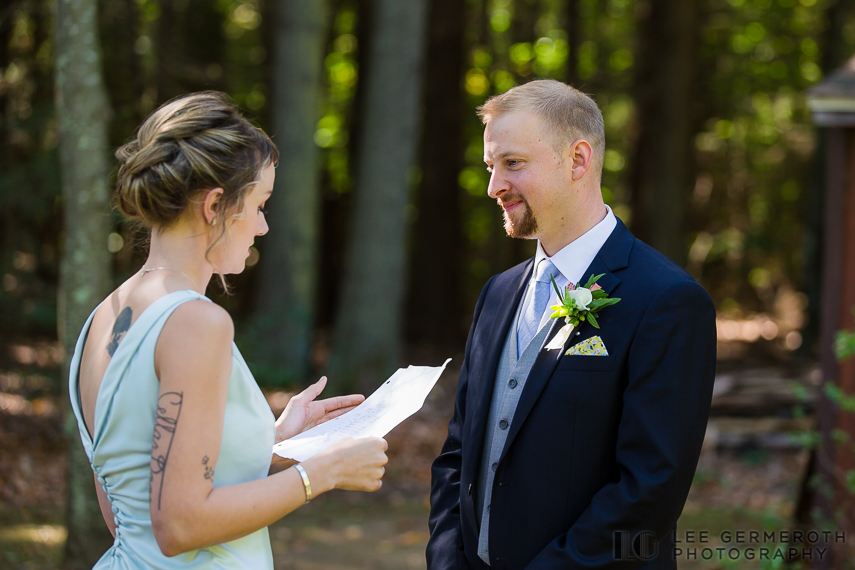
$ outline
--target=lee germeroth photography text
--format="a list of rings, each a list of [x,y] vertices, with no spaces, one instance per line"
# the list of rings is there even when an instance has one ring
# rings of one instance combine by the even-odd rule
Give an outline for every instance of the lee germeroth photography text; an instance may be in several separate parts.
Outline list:
[[[787,561],[792,560],[822,560],[829,554],[829,544],[846,544],[846,533],[841,530],[816,530],[810,529],[776,530],[730,529],[714,533],[707,530],[686,530],[677,532],[670,555],[676,561],[708,561],[713,562],[747,560]],[[654,540],[655,534],[651,531],[632,532],[628,531],[615,531],[613,538],[615,560],[648,560],[659,555],[660,544]]]

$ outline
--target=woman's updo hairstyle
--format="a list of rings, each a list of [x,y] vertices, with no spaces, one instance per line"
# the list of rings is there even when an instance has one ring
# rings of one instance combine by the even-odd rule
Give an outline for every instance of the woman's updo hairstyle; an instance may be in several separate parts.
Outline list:
[[[243,213],[245,194],[257,183],[264,168],[278,161],[278,151],[268,136],[245,119],[226,95],[218,92],[202,92],[179,97],[165,104],[152,113],[139,128],[134,138],[115,152],[119,162],[116,196],[117,208],[128,218],[150,227],[167,227],[180,218],[192,200],[203,192],[215,188],[223,188],[223,194],[218,206],[217,216],[221,221],[219,233],[214,242],[219,241],[226,231],[228,219]]]

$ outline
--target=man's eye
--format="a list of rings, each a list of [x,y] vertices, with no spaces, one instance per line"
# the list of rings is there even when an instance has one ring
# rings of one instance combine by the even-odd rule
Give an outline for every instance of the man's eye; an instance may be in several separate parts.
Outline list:
[[[509,167],[513,167],[519,164],[520,161],[514,160],[509,160],[508,159],[507,164]]]

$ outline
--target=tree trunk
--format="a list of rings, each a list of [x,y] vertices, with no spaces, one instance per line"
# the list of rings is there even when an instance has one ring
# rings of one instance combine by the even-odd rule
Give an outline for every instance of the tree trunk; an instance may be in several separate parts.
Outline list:
[[[102,67],[105,71],[104,81],[110,107],[114,111],[110,122],[109,143],[111,147],[123,144],[144,118],[142,109],[139,103],[141,95],[147,89],[146,76],[140,55],[135,52],[135,43],[129,40],[129,29],[135,34],[140,28],[140,15],[137,0],[99,0],[99,32],[102,55]]]
[[[318,0],[283,0],[278,4],[272,77],[273,121],[272,136],[281,151],[274,192],[270,202],[270,233],[261,243],[260,276],[254,319],[260,342],[268,348],[262,352],[270,359],[264,364],[284,381],[305,380],[308,372],[318,268],[319,226],[319,150],[313,140],[318,116],[328,19],[326,2]]]
[[[420,93],[422,48],[426,19],[426,0],[377,0],[375,6],[374,33],[368,47],[368,74],[361,76],[366,83],[353,216],[349,233],[349,249],[335,331],[332,367],[332,381],[371,390],[399,361],[401,345],[402,315],[405,275],[406,229],[405,216],[418,133],[418,113]]]
[[[11,114],[11,107],[7,90],[0,90],[0,172],[8,172],[12,166],[11,145],[9,139],[9,118]],[[12,7],[7,7],[4,12],[0,12],[0,69],[7,69],[11,61],[9,42],[12,32]],[[13,242],[13,213],[10,208],[3,207],[0,212],[0,250],[7,251]],[[0,326],[0,346],[8,347],[11,336],[10,326]],[[6,366],[8,357],[6,350],[0,350],[0,366]]]
[[[564,20],[563,27],[567,35],[568,51],[564,80],[567,83],[578,88],[577,82],[578,78],[578,54],[581,43],[581,25],[580,18],[581,14],[579,4],[579,0],[565,0],[563,16]]]
[[[108,124],[110,113],[102,77],[96,0],[56,0],[55,11],[56,102],[58,118],[64,216],[64,243],[61,266],[59,302],[59,336],[65,351],[67,369],[77,336],[90,312],[110,289],[110,257],[105,243],[111,226],[108,199]],[[94,488],[92,470],[82,448],[75,420],[68,410],[66,416],[66,433],[69,440],[67,538],[64,566],[69,569],[90,568],[109,547],[112,540],[100,512]]]
[[[421,162],[422,179],[418,201],[418,218],[415,230],[414,259],[419,261],[412,265],[408,307],[408,339],[438,347],[459,347],[461,339],[461,270],[463,241],[461,229],[460,192],[458,181],[464,154],[463,126],[465,122],[462,86],[464,47],[465,0],[431,0],[430,7],[426,69],[425,74],[424,131],[422,139]]]
[[[687,213],[693,184],[694,162],[694,128],[693,114],[699,7],[697,0],[648,0],[641,7],[642,16],[638,22],[639,46],[635,91],[639,132],[633,164],[631,205],[633,209],[632,229],[636,235],[679,264],[685,265],[687,253]]]

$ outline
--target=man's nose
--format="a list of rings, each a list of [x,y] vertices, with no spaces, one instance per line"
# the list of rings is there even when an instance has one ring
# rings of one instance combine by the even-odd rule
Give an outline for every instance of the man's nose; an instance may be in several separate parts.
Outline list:
[[[491,174],[487,191],[489,197],[496,199],[509,189],[509,185],[506,179],[495,169]]]

